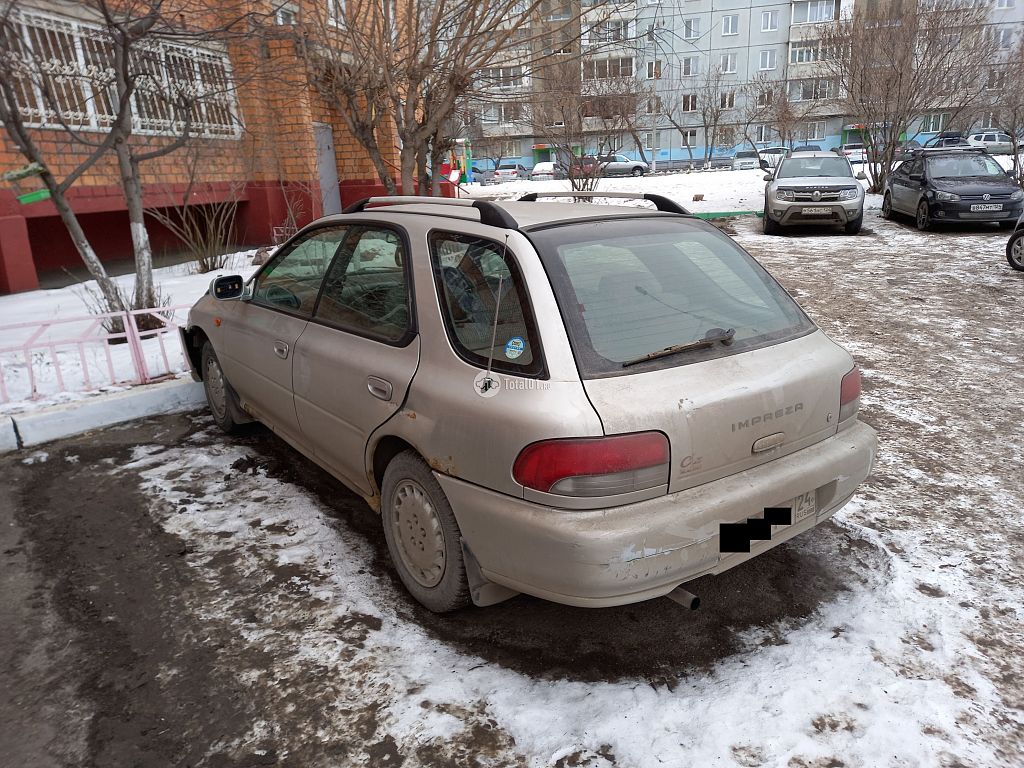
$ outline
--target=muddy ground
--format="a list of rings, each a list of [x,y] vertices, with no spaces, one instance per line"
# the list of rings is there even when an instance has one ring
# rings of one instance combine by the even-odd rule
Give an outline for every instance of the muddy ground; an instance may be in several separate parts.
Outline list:
[[[857,239],[819,232],[765,239],[752,219],[735,221],[736,237],[777,276],[827,332],[854,351],[865,373],[863,418],[877,429],[883,446],[878,469],[848,514],[721,576],[691,583],[704,607],[689,613],[667,600],[598,611],[561,607],[523,596],[491,608],[440,618],[419,609],[392,575],[377,518],[361,501],[259,426],[226,440],[201,412],[148,420],[0,458],[0,764],[15,766],[386,766],[539,765],[628,766],[654,764],[626,733],[580,731],[535,739],[487,688],[490,681],[524,680],[536,689],[600,694],[615,686],[647,687],[664,701],[680,701],[726,668],[750,666],[751,675],[774,675],[760,661],[815,627],[825,639],[865,634],[875,664],[895,680],[935,684],[948,702],[923,715],[912,700],[879,701],[876,712],[908,712],[905,727],[932,746],[919,765],[1019,765],[1024,759],[1022,590],[1024,410],[1022,279],[1001,261],[1002,235],[983,229],[923,236],[873,217]],[[658,764],[685,765],[688,748],[721,757],[723,765],[904,765],[900,755],[877,759],[865,744],[886,723],[856,711],[820,713],[808,702],[806,736],[787,747],[773,747],[767,734],[717,734],[674,751],[656,741]],[[829,625],[835,606],[875,595],[907,620],[896,654],[855,623]],[[475,696],[442,693],[445,675],[469,678],[490,671]],[[866,710],[881,696],[867,676],[845,681]],[[891,587],[906,582],[923,608]]]

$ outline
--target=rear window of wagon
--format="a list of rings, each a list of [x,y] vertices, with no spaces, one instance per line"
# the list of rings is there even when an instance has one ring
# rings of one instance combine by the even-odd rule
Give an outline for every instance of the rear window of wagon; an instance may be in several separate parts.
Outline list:
[[[795,338],[815,330],[815,326],[789,296],[756,261],[718,230],[700,220],[655,216],[594,221],[550,227],[529,232],[552,282],[582,377],[599,378],[678,366],[731,355]],[[698,340],[714,329],[735,329],[733,341],[624,367],[623,363],[665,348]]]

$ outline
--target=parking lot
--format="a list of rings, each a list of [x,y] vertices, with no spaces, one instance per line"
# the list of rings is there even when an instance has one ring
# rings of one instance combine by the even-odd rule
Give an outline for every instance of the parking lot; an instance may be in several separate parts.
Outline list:
[[[521,596],[498,606],[439,617],[420,609],[392,575],[378,519],[363,502],[259,426],[227,440],[201,412],[148,420],[0,459],[0,493],[9,506],[0,519],[0,615],[9,631],[0,636],[0,752],[11,765],[532,766],[776,765],[793,766],[1011,766],[1024,761],[1024,549],[1024,472],[1023,274],[1010,271],[1002,252],[1007,233],[987,227],[923,233],[869,211],[858,237],[813,230],[766,238],[755,216],[725,220],[723,226],[773,273],[826,332],[853,353],[865,374],[861,416],[879,432],[879,465],[852,503],[836,519],[721,576],[691,583],[703,606],[692,613],[665,599],[603,611],[568,608]]]

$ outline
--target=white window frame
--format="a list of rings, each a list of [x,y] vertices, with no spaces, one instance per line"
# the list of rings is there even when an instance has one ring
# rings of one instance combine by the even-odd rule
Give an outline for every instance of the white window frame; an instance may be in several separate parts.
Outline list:
[[[699,39],[700,35],[700,17],[690,17],[682,20],[682,26],[683,32],[681,37],[685,40],[692,40]]]
[[[662,79],[664,69],[662,61],[658,60],[647,61],[647,79]]]
[[[722,36],[734,36],[739,34],[739,14],[727,14],[722,17]]]
[[[752,126],[755,137],[754,139],[755,143],[770,143],[773,130],[769,124],[757,124]]]
[[[946,129],[951,116],[949,112],[936,112],[934,113],[928,113],[922,116],[921,121],[921,125],[919,131],[922,133],[938,133]]]
[[[763,11],[761,15],[761,32],[768,32],[777,31],[779,27],[778,14],[778,10],[771,10],[769,11]]]
[[[805,127],[805,141],[818,141],[826,139],[827,122],[824,120],[808,121]]]
[[[738,57],[736,53],[732,52],[722,53],[720,59],[720,69],[723,74],[734,74],[737,72],[738,62]]]
[[[685,147],[689,146],[691,149],[697,146],[698,136],[698,130],[695,128],[689,128],[684,131],[679,131],[680,135],[681,147]]]
[[[682,58],[680,61],[680,76],[694,76],[700,74],[700,56],[688,56]]]
[[[759,52],[759,71],[768,71],[776,69],[777,65],[777,57],[775,49],[766,49]],[[766,62],[766,57],[768,61]]]
[[[736,90],[725,90],[720,92],[720,107],[723,109],[731,109],[735,108],[736,100]]]
[[[835,20],[835,0],[801,0],[793,3],[792,20],[792,25],[813,24],[827,22]],[[804,19],[798,21],[798,8],[804,11]],[[812,15],[812,6],[815,11]]]
[[[680,108],[682,112],[697,112],[698,102],[697,94],[693,93],[685,93],[680,96]]]
[[[996,0],[996,8],[1003,10],[1012,9],[1016,7],[1016,0]]]
[[[345,0],[326,0],[327,6],[327,20],[329,25],[343,27],[345,18]]]

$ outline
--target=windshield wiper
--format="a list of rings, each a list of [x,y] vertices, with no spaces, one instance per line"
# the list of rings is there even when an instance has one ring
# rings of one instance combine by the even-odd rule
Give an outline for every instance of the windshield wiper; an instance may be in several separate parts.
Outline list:
[[[624,362],[621,367],[626,367],[675,354],[710,347],[719,342],[727,345],[731,343],[735,335],[735,329],[724,330],[716,328],[708,331],[703,339],[684,344],[670,346]]]

